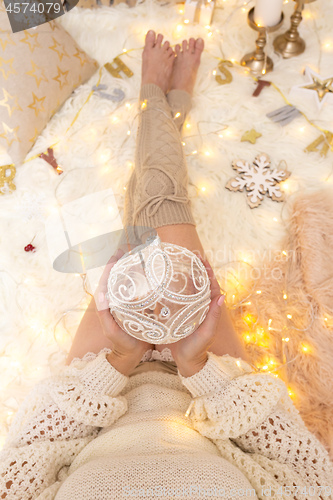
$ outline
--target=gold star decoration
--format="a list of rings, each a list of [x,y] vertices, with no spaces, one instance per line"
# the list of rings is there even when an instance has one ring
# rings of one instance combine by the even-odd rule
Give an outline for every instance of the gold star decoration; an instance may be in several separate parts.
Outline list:
[[[41,82],[42,81],[46,82],[48,81],[44,71],[42,68],[38,67],[38,66],[31,58],[31,62],[32,70],[25,73],[26,74],[35,78],[36,84],[38,88]]]
[[[35,115],[38,116],[41,112],[45,111],[44,105],[44,101],[46,97],[46,96],[40,98],[40,99],[32,92],[33,98],[33,102],[27,106],[35,111]]]
[[[13,142],[19,139],[17,137],[17,132],[19,128],[19,126],[16,127],[12,129],[5,123],[3,121],[2,124],[4,132],[3,134],[0,134],[0,138],[4,138],[6,141],[9,148]]]
[[[245,142],[245,141],[255,144],[257,139],[258,138],[262,136],[263,135],[259,133],[254,129],[253,128],[250,130],[245,132],[241,138],[241,142]]]
[[[61,45],[52,35],[52,39],[54,43],[52,46],[49,46],[49,49],[53,50],[58,56],[60,61],[62,61],[62,58],[65,56],[69,57],[63,45]]]
[[[11,37],[10,34],[2,30],[0,30],[0,43],[3,50],[4,51],[7,45],[10,44],[15,45],[15,43]]]
[[[53,76],[53,80],[56,80],[59,84],[61,90],[65,85],[68,85],[68,81],[67,78],[69,71],[70,70],[64,71],[63,71],[57,66],[58,73],[54,78]]]
[[[34,144],[39,134],[39,130],[35,127],[34,135],[30,140],[29,138],[29,142],[33,143]]]
[[[6,60],[0,57],[0,71],[2,74],[4,79],[7,80],[8,78],[11,74],[16,74],[15,68],[14,70],[13,67],[14,58],[13,58]],[[8,66],[8,68],[6,71],[5,66]]]
[[[297,89],[310,93],[315,97],[318,108],[320,108],[328,98],[333,96],[333,75],[326,78],[322,77],[316,73],[310,68],[306,66],[305,70],[305,74],[308,79],[308,83],[304,85],[304,84],[293,87],[296,91]]]
[[[5,98],[0,101],[0,106],[3,106],[7,108],[10,118],[15,110],[22,111],[22,108],[19,106],[17,97],[11,96],[3,87],[3,93],[4,97]],[[10,100],[14,100],[14,104],[10,105]]]
[[[78,58],[80,62],[81,68],[87,61],[85,57],[84,58],[84,53],[78,49],[77,49],[76,53],[72,56]]]
[[[25,35],[23,39],[20,40],[20,42],[25,43],[28,45],[31,52],[34,52],[35,48],[40,47],[41,47],[37,39],[38,35],[38,33],[33,34],[28,31],[24,30]]]

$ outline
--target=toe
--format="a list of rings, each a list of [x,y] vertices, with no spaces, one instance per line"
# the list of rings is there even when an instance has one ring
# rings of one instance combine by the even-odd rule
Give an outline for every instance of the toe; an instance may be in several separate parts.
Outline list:
[[[172,48],[170,46],[167,50],[168,57],[169,56],[175,56],[175,54]]]
[[[183,52],[187,51],[187,47],[188,45],[187,40],[183,40],[182,44],[182,48]]]
[[[170,42],[168,41],[166,41],[163,45],[163,49],[166,50],[168,50],[170,46]]]
[[[181,48],[179,44],[176,44],[175,49],[176,55],[179,56],[181,51]]]
[[[163,36],[162,34],[158,34],[156,41],[156,46],[161,47],[161,44],[163,40]]]
[[[145,44],[146,47],[151,48],[153,47],[155,43],[156,35],[154,31],[153,30],[149,30],[146,35]]]
[[[195,49],[195,40],[194,38],[190,38],[189,43],[189,51],[193,53],[194,53]]]
[[[202,38],[198,38],[195,43],[195,51],[198,52],[202,52],[204,48],[204,40]]]

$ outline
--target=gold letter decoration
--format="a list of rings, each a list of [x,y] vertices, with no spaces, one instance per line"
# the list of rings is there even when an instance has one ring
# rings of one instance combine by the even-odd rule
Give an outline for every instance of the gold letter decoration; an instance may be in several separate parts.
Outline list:
[[[333,148],[333,134],[330,132],[326,132],[325,135],[321,135],[308,146],[304,151],[308,153],[311,152],[317,152],[319,151],[317,148],[320,144],[324,142],[324,143],[320,151],[320,156],[326,156],[328,151],[328,150]]]
[[[221,60],[218,66],[219,71],[226,77],[222,79],[221,75],[216,75],[215,78],[217,82],[221,85],[227,84],[232,82],[233,78],[231,72],[227,69],[226,69],[225,65],[230,67],[234,66],[232,62],[227,60]]]
[[[116,78],[121,78],[123,77],[119,74],[122,72],[128,77],[132,77],[134,73],[129,69],[126,65],[119,57],[115,57],[112,62],[113,63],[106,63],[104,66],[111,75]],[[117,65],[116,66],[115,68],[113,64]]]
[[[16,172],[16,170],[14,164],[10,164],[12,165],[6,165],[0,166],[0,194],[5,194],[5,192],[3,189],[6,182],[9,188],[9,189],[13,191],[16,190],[16,185],[12,182],[15,176]],[[9,176],[6,176],[6,173],[9,169],[11,173]]]

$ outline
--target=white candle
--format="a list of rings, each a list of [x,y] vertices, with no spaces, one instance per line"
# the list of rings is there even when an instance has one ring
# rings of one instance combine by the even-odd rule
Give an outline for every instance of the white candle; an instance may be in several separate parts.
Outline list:
[[[256,3],[254,13],[254,21],[257,26],[269,27],[277,25],[281,19],[282,9],[283,0],[256,0]]]
[[[210,0],[206,1],[208,2],[203,2],[200,8],[200,24],[203,26],[210,26],[212,19],[214,7],[214,1]]]
[[[197,6],[197,0],[187,0],[185,1],[184,12],[184,22],[186,23],[190,22],[193,23],[195,18]]]

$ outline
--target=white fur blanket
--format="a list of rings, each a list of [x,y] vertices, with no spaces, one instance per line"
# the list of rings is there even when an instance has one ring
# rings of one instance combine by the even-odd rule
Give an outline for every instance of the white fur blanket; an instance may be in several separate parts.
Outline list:
[[[257,84],[239,67],[228,68],[233,76],[232,84],[218,85],[212,72],[217,69],[218,57],[239,61],[244,54],[254,49],[256,33],[247,26],[246,13],[251,3],[244,7],[242,0],[220,1],[210,32],[204,27],[181,24],[179,5],[164,5],[147,0],[131,10],[124,3],[114,8],[103,7],[93,10],[74,9],[59,21],[86,51],[102,65],[110,61],[125,49],[136,49],[122,58],[135,74],[132,78],[114,79],[104,70],[102,81],[111,93],[116,88],[122,89],[126,96],[123,102],[115,103],[95,95],[84,108],[72,129],[65,135],[66,130],[97,80],[97,74],[86,84],[77,90],[53,118],[37,141],[29,156],[46,150],[49,145],[59,140],[54,152],[65,173],[58,177],[49,165],[39,158],[18,167],[15,182],[18,190],[0,198],[0,311],[0,367],[1,371],[0,446],[16,410],[29,389],[39,379],[57,371],[63,362],[88,299],[84,292],[80,276],[60,274],[53,270],[49,259],[44,226],[45,218],[59,202],[63,203],[86,193],[112,187],[121,211],[123,206],[124,188],[129,177],[134,156],[137,101],[140,83],[141,49],[146,31],[150,28],[160,31],[174,43],[185,37],[204,36],[206,44],[194,97],[194,106],[184,131],[187,154],[197,150],[198,154],[188,157],[190,188],[198,230],[204,246],[217,272],[223,277],[226,264],[231,261],[245,261],[256,269],[261,270],[264,253],[281,250],[291,203],[297,192],[313,192],[332,182],[332,151],[325,158],[316,153],[305,154],[304,149],[320,135],[301,115],[285,128],[266,118],[267,113],[285,105],[284,100],[273,86],[264,89],[259,98],[251,97]],[[291,102],[322,128],[332,129],[332,102],[327,102],[319,112],[313,96],[299,92],[291,92],[292,87],[306,82],[303,72],[306,63],[326,78],[332,70],[333,40],[331,32],[333,13],[324,0],[306,5],[300,31],[308,44],[305,54],[290,60],[284,60],[272,52],[272,43],[275,33],[269,36],[267,50],[275,62],[275,70],[265,78],[274,82]],[[250,161],[261,151],[269,154],[275,167],[284,162],[292,175],[288,184],[286,203],[276,203],[266,197],[261,206],[253,210],[248,207],[244,193],[234,193],[225,189],[226,180],[235,175],[230,163],[238,158]],[[253,127],[262,134],[255,145],[240,141],[243,133]],[[235,300],[242,299],[253,284],[248,274],[244,277]],[[289,17],[294,6],[291,2],[284,4],[285,20],[281,33],[289,26]],[[275,354],[273,343],[258,349],[262,359],[267,354]],[[322,367],[323,381],[330,370],[331,359],[325,356]],[[26,254],[24,248],[32,240],[38,251]],[[280,312],[277,308],[269,319],[278,321]],[[212,133],[224,128],[224,133]],[[297,380],[294,389],[297,394]]]

